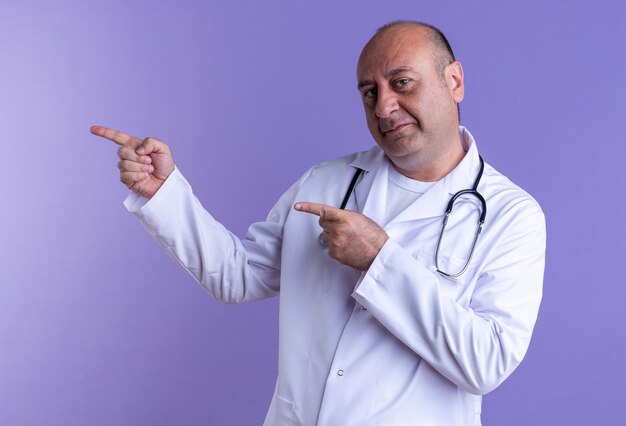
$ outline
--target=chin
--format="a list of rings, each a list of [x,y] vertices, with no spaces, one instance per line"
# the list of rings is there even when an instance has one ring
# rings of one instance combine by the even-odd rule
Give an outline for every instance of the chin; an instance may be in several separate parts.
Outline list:
[[[424,144],[414,138],[402,138],[394,140],[383,140],[379,145],[388,156],[401,158],[407,156],[416,154],[423,148]]]

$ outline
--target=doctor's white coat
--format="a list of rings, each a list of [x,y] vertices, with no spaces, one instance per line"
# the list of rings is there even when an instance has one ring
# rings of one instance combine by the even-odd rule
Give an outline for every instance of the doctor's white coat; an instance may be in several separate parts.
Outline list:
[[[217,298],[229,303],[246,302],[280,294],[279,370],[275,392],[264,425],[385,425],[457,426],[480,425],[481,396],[495,388],[518,366],[527,351],[542,295],[545,243],[545,218],[536,201],[486,163],[479,190],[488,203],[486,221],[468,270],[457,280],[446,279],[435,271],[434,254],[446,205],[454,193],[471,187],[479,170],[478,151],[467,129],[459,129],[467,154],[459,165],[389,223],[384,224],[389,161],[378,147],[313,167],[281,197],[264,222],[253,224],[242,241],[228,231],[205,211],[177,169],[150,201],[132,194],[124,202],[170,255]],[[362,273],[336,262],[318,242],[320,230],[317,217],[293,210],[295,201],[309,201],[339,206],[357,166],[365,170],[346,208],[357,210],[381,224],[390,237],[367,272]],[[456,206],[443,240],[438,264],[443,271],[455,272],[463,268],[477,224],[477,207],[471,200]]]

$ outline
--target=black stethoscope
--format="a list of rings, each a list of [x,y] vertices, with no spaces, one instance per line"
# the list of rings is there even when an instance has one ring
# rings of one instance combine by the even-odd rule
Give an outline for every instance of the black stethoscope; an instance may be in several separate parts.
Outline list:
[[[452,196],[448,203],[444,216],[441,230],[437,244],[435,256],[435,265],[437,272],[448,278],[457,278],[463,274],[467,269],[473,256],[478,238],[485,220],[487,209],[486,202],[483,196],[479,193],[477,189],[483,174],[484,168],[484,161],[479,154],[480,166],[478,174],[471,189],[466,189],[459,191]],[[448,273],[443,271],[439,266],[439,251],[444,232],[450,215],[453,209],[454,204],[459,197],[468,195],[476,198],[480,201],[481,210],[471,249],[467,261],[459,272],[455,273]],[[341,204],[340,209],[345,209],[348,201],[360,176],[363,172],[363,169],[357,168],[348,188]],[[319,240],[322,245],[326,246],[322,233],[319,237]]]

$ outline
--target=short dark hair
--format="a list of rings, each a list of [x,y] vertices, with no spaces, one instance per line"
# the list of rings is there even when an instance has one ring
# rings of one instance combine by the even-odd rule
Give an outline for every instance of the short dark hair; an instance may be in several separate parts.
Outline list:
[[[442,76],[446,66],[455,61],[455,56],[448,40],[441,30],[433,25],[424,22],[409,20],[398,20],[387,23],[376,30],[375,35],[385,31],[393,27],[400,25],[411,25],[423,28],[426,30],[429,40],[435,49],[437,69]]]

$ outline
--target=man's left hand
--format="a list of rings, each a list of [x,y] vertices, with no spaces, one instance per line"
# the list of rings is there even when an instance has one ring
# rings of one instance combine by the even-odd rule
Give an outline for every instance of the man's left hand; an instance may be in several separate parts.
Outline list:
[[[361,213],[316,203],[306,202],[299,202],[293,207],[297,210],[319,216],[319,223],[322,228],[322,237],[328,246],[330,256],[341,263],[363,271],[367,270],[388,238],[386,232],[372,220]]]

